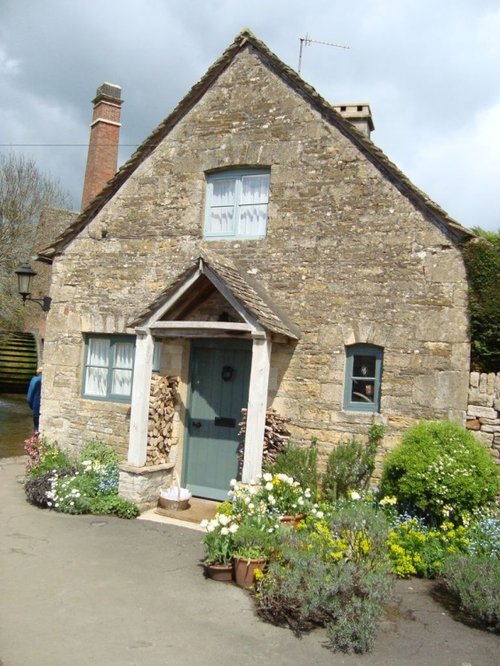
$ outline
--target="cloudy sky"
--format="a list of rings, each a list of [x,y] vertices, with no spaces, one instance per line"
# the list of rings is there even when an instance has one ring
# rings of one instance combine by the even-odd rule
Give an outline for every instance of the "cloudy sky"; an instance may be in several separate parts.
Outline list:
[[[170,111],[241,31],[246,26],[289,66],[298,69],[300,37],[351,47],[347,49],[313,43],[303,49],[301,76],[330,102],[369,102],[376,127],[372,139],[414,182],[464,226],[500,230],[500,0],[246,0],[0,0],[0,148],[1,152],[19,151],[34,158],[42,171],[57,179],[72,198],[74,208],[79,209],[91,114],[91,102],[97,88],[104,80],[121,85],[123,99],[120,165]]]

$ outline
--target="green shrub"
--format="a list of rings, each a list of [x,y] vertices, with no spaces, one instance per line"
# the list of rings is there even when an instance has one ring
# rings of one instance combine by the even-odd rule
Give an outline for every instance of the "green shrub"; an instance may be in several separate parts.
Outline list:
[[[484,626],[491,627],[496,631],[500,633],[500,562],[498,558],[470,555],[458,555],[448,558],[443,566],[442,578],[447,588],[458,597],[462,610]]]
[[[314,495],[317,495],[319,485],[317,440],[314,437],[308,447],[301,447],[292,443],[288,443],[282,453],[278,454],[274,463],[267,463],[264,468],[264,471],[275,475],[279,473],[287,475],[298,481],[302,488],[309,488]]]
[[[383,518],[371,506],[361,503],[340,506],[330,524],[323,520],[298,530],[279,529],[276,556],[271,560],[267,571],[257,583],[256,604],[258,615],[275,624],[289,626],[297,635],[319,625],[326,627],[330,647],[335,650],[365,652],[372,648],[383,607],[392,592],[392,582],[386,552],[387,527]]]
[[[354,439],[349,442],[339,444],[328,456],[326,469],[322,479],[322,487],[324,496],[330,501],[334,501],[338,498],[347,496],[350,490],[365,490],[375,467],[375,457],[378,445],[383,435],[383,426],[373,425],[369,432],[368,443],[364,444]]]
[[[461,426],[450,422],[423,422],[411,427],[406,431],[400,444],[385,460],[381,484],[382,495],[396,496],[400,507],[423,517],[431,523],[439,525],[445,517],[459,522],[464,513],[474,511],[494,499],[498,488],[498,474],[496,466],[487,452],[471,433]]]
[[[93,514],[113,514],[121,518],[129,519],[136,518],[140,513],[136,504],[125,498],[115,495],[101,496],[103,495],[91,499],[90,504],[90,512]]]
[[[89,440],[84,446],[81,451],[80,456],[80,461],[89,461],[93,463],[97,463],[103,466],[117,466],[119,461],[119,457],[115,449],[99,440]]]

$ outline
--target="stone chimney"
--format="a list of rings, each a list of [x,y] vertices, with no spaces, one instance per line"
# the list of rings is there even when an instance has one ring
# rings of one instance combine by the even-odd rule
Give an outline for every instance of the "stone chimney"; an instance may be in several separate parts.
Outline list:
[[[88,154],[81,206],[82,211],[115,174],[117,170],[121,106],[121,87],[108,83],[103,83],[97,90],[96,96],[93,102],[94,106],[91,127]]]
[[[353,124],[364,134],[369,137],[374,128],[370,107],[367,103],[355,104],[336,104],[332,107],[347,120]]]

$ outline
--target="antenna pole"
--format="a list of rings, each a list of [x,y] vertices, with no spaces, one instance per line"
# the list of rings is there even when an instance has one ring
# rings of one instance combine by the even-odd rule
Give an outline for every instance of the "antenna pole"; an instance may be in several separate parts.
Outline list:
[[[350,49],[349,46],[332,43],[316,40],[311,39],[307,32],[305,38],[299,38],[300,44],[299,52],[298,73],[300,74],[301,70],[303,50],[303,47],[309,45],[313,43],[335,47],[337,48]]]

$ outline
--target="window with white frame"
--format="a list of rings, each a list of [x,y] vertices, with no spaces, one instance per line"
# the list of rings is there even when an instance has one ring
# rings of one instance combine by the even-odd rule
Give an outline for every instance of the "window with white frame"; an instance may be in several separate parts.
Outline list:
[[[344,403],[344,409],[351,411],[359,411],[380,412],[380,407],[383,349],[375,345],[361,344],[355,344],[346,348],[346,369]]]
[[[83,396],[94,399],[124,402],[129,402],[131,397],[135,348],[135,338],[128,336],[120,336],[88,335],[85,341],[85,356],[82,392]]]
[[[270,175],[269,169],[228,170],[207,175],[207,196],[205,216],[204,234],[205,238],[222,239],[240,238],[245,239],[260,239],[266,236]]]

